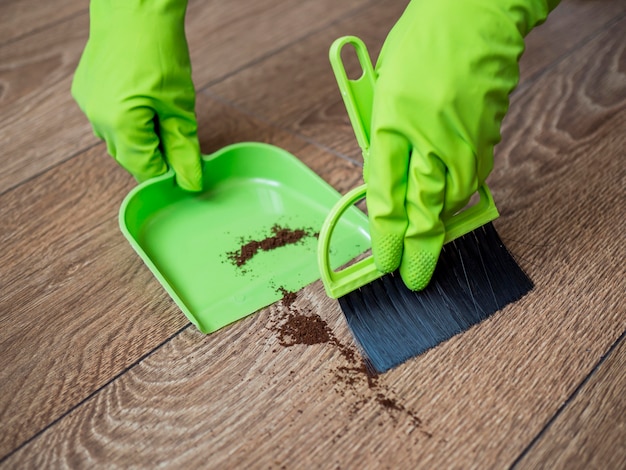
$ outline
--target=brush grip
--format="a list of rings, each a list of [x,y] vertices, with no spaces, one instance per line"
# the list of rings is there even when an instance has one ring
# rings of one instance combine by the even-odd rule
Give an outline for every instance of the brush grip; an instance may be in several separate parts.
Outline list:
[[[320,230],[317,255],[321,278],[328,296],[336,299],[384,275],[376,267],[372,256],[367,257],[339,271],[334,271],[330,264],[330,243],[334,229],[342,215],[354,204],[365,197],[367,185],[361,185],[346,193],[335,205],[326,218]]]
[[[329,59],[348,115],[359,146],[362,150],[365,164],[369,152],[370,142],[370,127],[373,105],[373,92],[376,80],[376,74],[365,45],[360,38],[353,36],[344,36],[334,41],[329,51]],[[342,49],[348,44],[353,47],[362,70],[361,76],[353,80],[348,78],[341,56]]]
[[[318,263],[322,280],[328,296],[335,299],[343,296],[381,277],[385,274],[376,268],[373,256],[369,256],[341,270],[335,271],[330,266],[330,250],[332,235],[338,222],[346,210],[366,196],[367,185],[363,184],[346,193],[335,205],[325,220],[320,231],[318,247]],[[445,236],[444,243],[448,243],[496,219],[499,215],[491,193],[487,185],[483,184],[477,191],[480,197],[478,203],[463,210],[444,222],[445,230]]]

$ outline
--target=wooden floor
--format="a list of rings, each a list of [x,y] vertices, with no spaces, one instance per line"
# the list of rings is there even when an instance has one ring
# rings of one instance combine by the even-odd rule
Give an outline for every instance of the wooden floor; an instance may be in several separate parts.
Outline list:
[[[626,227],[626,4],[621,0],[564,0],[544,25],[531,32],[522,61],[522,77],[506,119],[490,184],[502,215],[495,226],[537,285],[532,293],[481,324],[371,382],[342,351],[353,346],[338,304],[326,297],[319,281],[301,290],[291,308],[322,317],[336,340],[320,344],[284,346],[276,327],[290,312],[282,301],[209,336],[192,326],[127,243],[116,223],[119,204],[136,183],[109,157],[69,95],[70,81],[88,34],[88,0],[3,0],[0,4],[0,462],[2,468],[333,468],[626,468],[626,259],[624,247]],[[326,57],[332,40],[348,33],[362,37],[376,56],[387,32],[407,4],[406,0],[190,0],[187,21],[196,88],[201,145],[206,154],[238,141],[264,141],[289,150],[342,193],[360,181],[359,153]]]

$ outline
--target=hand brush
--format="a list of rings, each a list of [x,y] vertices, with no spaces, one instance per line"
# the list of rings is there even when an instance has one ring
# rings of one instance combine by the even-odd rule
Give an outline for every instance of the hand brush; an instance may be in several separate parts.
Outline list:
[[[491,222],[499,216],[489,189],[485,184],[478,189],[479,201],[444,221],[446,231],[445,242],[431,281],[424,290],[417,292],[407,289],[398,272],[385,274],[377,270],[371,255],[339,271],[331,270],[329,258],[330,243],[333,230],[344,211],[366,196],[366,184],[347,192],[335,206],[325,220],[319,235],[318,260],[322,279],[328,296],[338,299],[350,329],[368,364],[378,373],[384,372],[470,328],[509,304],[519,299],[533,288],[533,283],[518,265],[499,237]],[[376,76],[365,46],[361,40],[351,35],[335,40],[330,50],[330,59],[349,117],[365,159],[369,151],[369,131],[374,87]],[[341,50],[347,44],[353,45],[364,74],[356,80],[348,79],[341,58]]]

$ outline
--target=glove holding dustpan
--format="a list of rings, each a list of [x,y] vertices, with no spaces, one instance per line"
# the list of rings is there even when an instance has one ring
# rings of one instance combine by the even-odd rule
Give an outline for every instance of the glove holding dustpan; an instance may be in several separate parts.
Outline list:
[[[106,141],[108,153],[140,182],[165,173],[170,165],[175,172],[177,184],[184,189],[198,191],[202,189],[202,167],[195,112],[195,91],[191,76],[191,67],[184,27],[184,22],[187,0],[90,0],[90,35],[73,80],[72,94],[92,124],[95,135]]]
[[[535,26],[542,22],[558,2],[543,0],[413,0],[386,39],[376,66],[377,75],[372,113],[369,155],[364,155],[364,178],[368,185],[366,197],[369,215],[373,254],[378,271],[389,273],[398,268],[405,284],[412,290],[421,290],[427,285],[432,275],[444,241],[445,231],[443,221],[464,207],[492,170],[494,147],[500,139],[500,126],[509,104],[508,97],[519,81],[518,60],[524,49],[524,36]]]

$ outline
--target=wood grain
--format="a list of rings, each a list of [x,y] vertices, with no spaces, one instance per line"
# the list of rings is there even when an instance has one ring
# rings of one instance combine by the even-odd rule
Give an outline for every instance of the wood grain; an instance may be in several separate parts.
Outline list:
[[[560,469],[617,469],[626,467],[626,403],[623,398],[626,387],[626,341],[622,338],[615,350],[583,386],[561,414],[549,426],[537,444],[533,446],[516,467],[522,469],[537,469],[541,468]]]
[[[163,464],[169,466],[223,468],[265,468],[325,466],[343,462],[339,452],[365,451],[364,445],[356,443],[348,431],[366,426],[377,432],[402,427],[412,441],[431,438],[425,427],[415,418],[408,419],[406,413],[388,410],[376,402],[376,392],[369,389],[366,380],[357,374],[344,377],[341,367],[355,367],[336,351],[323,345],[281,347],[270,326],[285,313],[283,305],[278,304],[229,328],[223,335],[202,336],[190,328],[161,348],[162,354],[155,354],[124,375],[127,379],[90,400],[87,406],[98,415],[112,416],[112,420],[93,420],[81,412],[73,413],[55,428],[55,437],[74,443],[77,437],[85,444],[63,455],[33,455],[33,465],[88,466],[99,465],[96,454],[106,454],[107,465],[119,466],[136,465],[147,467]],[[321,312],[343,341],[349,341],[345,327],[339,320],[337,306],[322,294],[321,286],[317,284],[304,291],[295,305],[295,309]],[[147,423],[157,421],[167,432],[153,433]],[[110,441],[111,433],[124,438],[117,444]],[[381,387],[380,393],[393,396],[393,392]],[[146,401],[144,393],[149,389],[153,398]],[[121,416],[109,412],[123,409]],[[56,448],[57,442],[48,441]]]
[[[344,35],[355,35],[361,37],[368,46],[372,57],[376,57],[387,33],[400,16],[408,1],[382,1],[307,38],[257,64],[240,72],[234,80],[226,80],[203,90],[206,94],[220,96],[249,113],[280,127],[303,136],[331,149],[336,153],[360,162],[360,150],[356,144],[328,59],[328,49],[335,39]],[[258,84],[251,88],[250,83]]]
[[[58,0],[42,2],[37,0],[3,0],[0,6],[0,47],[4,44],[54,24],[78,13],[87,11],[89,4],[89,0]]]
[[[0,278],[4,280],[0,296],[0,330],[0,356],[4,360],[0,375],[0,420],[5,431],[0,437],[0,456],[4,455],[66,412],[183,327],[187,321],[123,238],[117,226],[117,211],[124,196],[134,185],[132,178],[119,168],[105,153],[104,145],[99,145],[0,197],[0,239],[3,249],[0,255]],[[344,190],[360,177],[360,171],[348,163],[284,133],[268,127],[202,96],[199,102],[201,124],[211,122],[212,126],[202,126],[201,141],[207,153],[235,140],[256,140],[275,144],[299,156],[304,162],[337,187]]]
[[[5,454],[101,386],[186,323],[173,314],[174,310],[120,236],[116,219],[116,209],[125,193],[132,187],[132,182],[104,153],[103,145],[93,149],[22,186],[19,192],[9,192],[2,195],[4,223],[0,232],[3,248],[1,274],[3,285],[0,301],[2,336],[0,343],[0,354],[4,361],[0,381],[3,395],[1,412],[4,431],[0,440],[0,454]]]
[[[626,6],[623,2],[599,0],[562,0],[557,7],[550,15],[544,24],[537,27],[529,33],[525,40],[526,49],[520,61],[520,72],[522,84],[536,74],[541,72],[545,67],[565,57],[581,45],[585,44],[592,36],[605,29],[626,13]]]
[[[623,162],[626,134],[624,45],[619,33],[624,27],[624,19],[582,46],[519,93],[511,105],[491,182],[502,216],[496,227],[538,286],[531,294],[476,327],[381,377],[372,385],[342,350],[350,346],[350,337],[337,304],[326,297],[319,282],[300,291],[293,308],[302,313],[318,314],[329,324],[341,347],[336,344],[282,346],[276,328],[289,312],[280,302],[214,335],[203,336],[190,327],[182,331],[8,457],[4,466],[51,467],[167,466],[171,467],[248,468],[496,468],[509,466],[552,418],[626,329],[623,241],[614,235],[625,230],[622,207],[625,176]],[[226,135],[264,135],[229,130],[220,135],[208,131],[203,138],[204,148],[218,147]],[[243,71],[229,79],[234,88],[250,77]],[[354,169],[332,170],[333,175],[354,175]],[[216,110],[207,122],[224,115],[225,109]],[[325,168],[319,157],[308,160]],[[313,146],[310,152],[325,154]],[[355,182],[337,179],[347,186]]]
[[[316,35],[318,30],[344,17],[349,17],[372,2],[372,0],[344,0],[340,2],[329,0],[240,0],[228,2],[213,0],[190,3],[187,14],[187,34],[193,67],[193,77],[197,88],[202,88],[258,61],[309,35]]]
[[[337,303],[327,298],[319,281],[300,291],[293,306],[277,303],[211,336],[200,335],[187,321],[120,235],[116,218],[120,201],[136,183],[106,155],[68,94],[71,76],[87,35],[87,13],[68,13],[64,0],[52,0],[35,12],[22,13],[29,0],[0,4],[0,25],[6,25],[6,11],[19,11],[20,25],[0,47],[0,283],[0,468],[124,467],[286,468],[507,468],[521,456],[524,469],[584,463],[610,466],[624,463],[622,404],[624,345],[609,349],[626,331],[624,245],[624,213],[626,126],[626,58],[624,5],[620,0],[565,0],[544,25],[532,32],[522,64],[522,82],[511,103],[490,181],[502,216],[496,224],[502,237],[537,284],[535,291],[486,322],[373,381],[364,374]],[[325,56],[332,40],[343,34],[360,34],[375,53],[407,1],[311,1],[274,0],[226,2],[191,0],[187,22],[196,79],[201,146],[207,154],[236,141],[256,140],[272,143],[294,153],[341,192],[360,183],[359,154]],[[293,314],[319,315],[331,328],[334,340],[314,345],[285,345],[281,325]],[[31,30],[24,26],[30,19],[39,26]]]
[[[70,93],[71,78],[87,36],[88,16],[83,14],[58,23],[53,27],[29,35],[20,40],[0,48],[0,153],[3,157],[3,167],[0,176],[0,193],[17,186],[30,177],[41,174],[52,166],[69,158],[76,153],[96,143],[89,124],[71,98]]]

